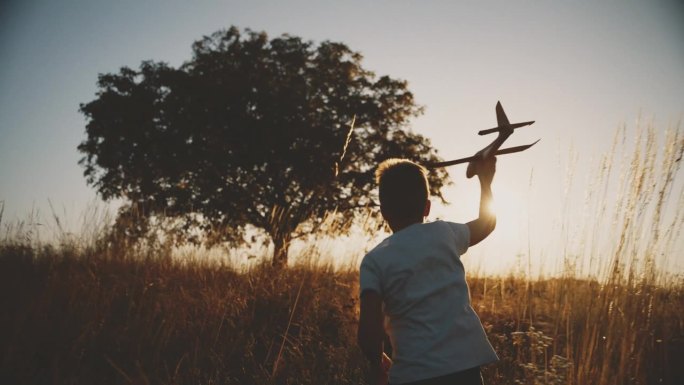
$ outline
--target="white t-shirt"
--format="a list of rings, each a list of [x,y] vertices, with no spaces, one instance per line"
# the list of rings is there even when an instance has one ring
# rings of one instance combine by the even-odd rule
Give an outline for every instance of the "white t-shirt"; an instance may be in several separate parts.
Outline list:
[[[389,374],[391,384],[398,384],[445,375],[493,362],[499,360],[488,340],[478,317],[471,306],[464,268],[459,256],[467,251],[469,243],[469,229],[467,225],[441,221],[427,223],[417,223],[396,232],[381,242],[363,258],[360,269],[360,291],[374,290],[381,296],[385,315],[385,328],[392,342],[394,362]]]

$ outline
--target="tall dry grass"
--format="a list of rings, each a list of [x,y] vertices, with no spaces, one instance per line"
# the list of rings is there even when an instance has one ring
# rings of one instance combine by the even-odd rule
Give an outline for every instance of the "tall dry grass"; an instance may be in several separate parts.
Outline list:
[[[51,245],[36,240],[40,228],[33,219],[17,225],[1,224],[4,235],[0,239],[0,382],[4,384],[360,384],[363,359],[356,346],[358,279],[354,263],[334,267],[331,261],[319,262],[331,251],[325,237],[311,239],[298,250],[300,261],[281,272],[262,262],[239,266],[226,260],[205,258],[204,251],[179,258],[156,238],[133,246],[105,236],[108,227],[91,225],[90,234],[82,237],[60,230],[59,216],[53,217],[59,240]],[[654,128],[642,130],[628,154],[616,150],[630,137],[624,128],[617,132],[614,148],[602,159],[585,200],[585,210],[595,213],[579,240],[565,249],[581,250],[581,255],[567,251],[565,269],[552,278],[534,278],[520,274],[468,277],[474,305],[501,360],[483,369],[487,384],[684,384],[681,360],[684,349],[684,284],[681,276],[666,273],[667,258],[681,258],[681,231],[684,214],[683,190],[678,175],[684,150],[682,131],[677,126],[659,141]],[[368,230],[379,226],[368,216],[359,219]],[[591,274],[579,274],[578,264],[588,266]]]
[[[354,275],[337,273],[323,267],[315,269],[299,267],[277,272],[266,263],[238,273],[228,266],[174,261],[166,258],[142,258],[138,255],[70,254],[54,249],[39,250],[19,247],[3,247],[0,261],[0,292],[4,293],[0,318],[0,345],[2,349],[0,384],[80,383],[85,384],[213,384],[324,383],[353,383],[359,374],[360,358],[353,348],[355,328]]]

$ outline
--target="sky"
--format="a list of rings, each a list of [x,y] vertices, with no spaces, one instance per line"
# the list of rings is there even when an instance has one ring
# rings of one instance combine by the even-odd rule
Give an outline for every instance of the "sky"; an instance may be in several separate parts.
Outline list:
[[[535,125],[518,130],[504,146],[527,144],[541,137],[541,142],[526,152],[499,158],[494,190],[499,212],[499,227],[489,241],[468,254],[492,261],[482,268],[496,270],[529,250],[539,257],[559,254],[558,236],[571,224],[588,222],[579,208],[567,209],[567,201],[580,202],[586,194],[583,186],[603,153],[609,151],[617,127],[625,125],[629,143],[636,135],[636,127],[652,125],[661,136],[684,117],[684,5],[676,0],[632,1],[329,1],[108,1],[0,0],[0,201],[4,202],[3,223],[24,219],[33,210],[49,216],[51,204],[67,223],[77,224],[80,213],[99,201],[93,189],[86,185],[76,147],[85,137],[85,119],[78,111],[79,104],[95,99],[97,74],[117,71],[122,66],[136,67],[144,60],[164,61],[176,67],[190,58],[192,42],[217,30],[233,26],[266,32],[271,36],[287,33],[317,42],[325,40],[340,41],[364,55],[363,66],[379,74],[404,79],[426,113],[412,121],[412,130],[429,138],[442,157],[450,159],[472,155],[494,138],[476,136],[478,130],[495,126],[495,102],[501,101],[511,121],[537,120]],[[464,178],[465,166],[455,166],[449,170],[454,184],[445,191],[451,205],[435,207],[432,217],[464,222],[477,215],[477,182]],[[684,242],[679,237],[675,253],[683,254]],[[566,189],[571,175],[575,187]]]

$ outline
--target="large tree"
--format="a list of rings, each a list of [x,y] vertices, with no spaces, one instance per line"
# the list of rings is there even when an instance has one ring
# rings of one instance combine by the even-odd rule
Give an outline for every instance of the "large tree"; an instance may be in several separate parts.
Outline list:
[[[426,138],[407,130],[409,119],[421,113],[406,82],[375,74],[361,67],[362,56],[340,43],[326,41],[318,44],[290,35],[269,39],[266,34],[249,31],[242,33],[234,27],[207,36],[193,44],[191,59],[177,68],[161,62],[144,61],[137,70],[123,67],[119,72],[99,75],[96,99],[79,107],[87,120],[87,138],[77,147],[84,155],[80,162],[85,168],[84,175],[105,200],[119,198],[127,202],[119,217],[135,212],[144,213],[143,219],[162,215],[183,224],[184,229],[199,228],[212,241],[242,241],[246,225],[265,230],[274,244],[274,264],[286,264],[289,242],[305,223],[314,225],[329,210],[345,213],[375,204],[373,172],[378,162],[390,157],[405,157],[427,162],[439,160]],[[445,172],[440,171],[429,174],[433,193],[441,198],[440,189],[445,182]],[[344,147],[354,118],[352,140]]]

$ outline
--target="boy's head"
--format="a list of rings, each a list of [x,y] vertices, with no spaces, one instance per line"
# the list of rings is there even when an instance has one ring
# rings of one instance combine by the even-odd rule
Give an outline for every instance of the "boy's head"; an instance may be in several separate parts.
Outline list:
[[[379,195],[382,215],[393,230],[397,227],[423,221],[423,218],[429,214],[430,207],[429,196],[429,186],[427,178],[427,169],[409,160],[392,158],[384,161],[376,169],[376,180],[379,186]]]

